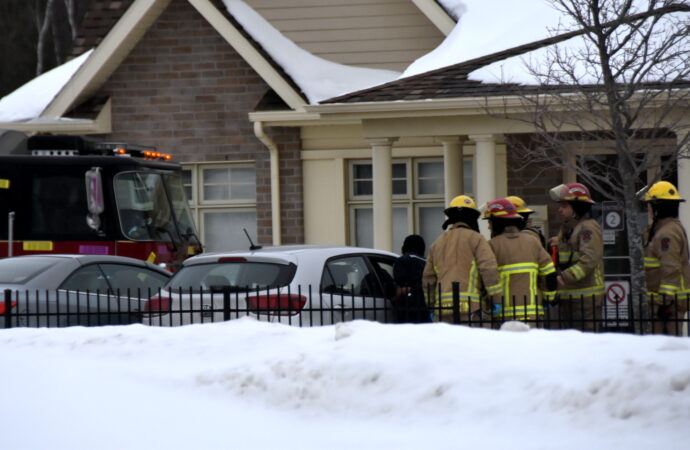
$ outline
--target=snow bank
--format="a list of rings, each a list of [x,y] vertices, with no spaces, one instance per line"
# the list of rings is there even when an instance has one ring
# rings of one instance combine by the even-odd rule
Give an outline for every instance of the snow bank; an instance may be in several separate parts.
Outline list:
[[[690,340],[683,338],[533,330],[526,332],[494,331],[439,324],[417,325],[384,325],[360,321],[309,329],[301,329],[243,319],[225,323],[166,329],[140,326],[0,331],[0,366],[5,382],[0,386],[1,410],[7,430],[3,445],[9,448],[85,449],[90,448],[274,448],[289,449],[330,448],[453,449],[476,446],[489,450],[510,447],[537,449],[622,448],[643,450],[653,446],[670,450],[687,448],[690,431]]]

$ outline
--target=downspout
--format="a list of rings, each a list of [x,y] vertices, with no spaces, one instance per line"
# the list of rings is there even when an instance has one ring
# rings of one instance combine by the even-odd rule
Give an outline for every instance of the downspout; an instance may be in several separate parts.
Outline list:
[[[256,137],[268,148],[270,155],[270,172],[271,194],[272,226],[272,241],[273,245],[281,245],[281,213],[280,190],[279,165],[279,158],[278,147],[270,137],[266,135],[263,126],[263,122],[259,121],[254,122],[254,132]]]

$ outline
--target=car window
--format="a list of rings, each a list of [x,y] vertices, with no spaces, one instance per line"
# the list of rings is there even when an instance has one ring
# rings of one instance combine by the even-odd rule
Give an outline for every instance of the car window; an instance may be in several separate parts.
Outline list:
[[[24,284],[37,275],[56,264],[57,260],[54,258],[33,258],[16,258],[0,259],[0,283],[15,284]]]
[[[375,275],[371,273],[363,256],[347,256],[349,257],[335,258],[328,261],[322,275],[321,286],[322,292],[330,293],[347,294],[359,296],[370,296],[381,295],[381,290]]]
[[[101,291],[106,292],[109,287],[103,273],[96,264],[92,264],[80,268],[74,272],[64,281],[60,287],[62,289],[80,291]]]
[[[220,287],[227,286],[245,289],[257,289],[281,287],[289,284],[293,279],[296,269],[295,264],[285,264],[261,262],[239,261],[217,263],[186,266],[179,270],[169,282],[167,288],[172,290],[183,289],[201,289],[208,291],[213,287]]]
[[[141,292],[143,294],[149,292],[155,292],[164,285],[168,281],[169,277],[163,274],[145,267],[136,266],[132,266],[124,264],[99,264],[100,267],[107,277],[108,282],[111,288],[122,293],[126,293],[128,288],[131,293]]]
[[[382,285],[386,298],[392,298],[395,294],[396,289],[393,274],[393,268],[396,258],[382,255],[368,255],[368,258],[375,270]]]

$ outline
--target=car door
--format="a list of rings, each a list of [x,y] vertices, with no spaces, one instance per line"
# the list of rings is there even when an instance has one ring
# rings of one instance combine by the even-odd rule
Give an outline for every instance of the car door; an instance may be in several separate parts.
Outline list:
[[[393,268],[396,258],[391,256],[370,254],[367,258],[377,277],[382,295],[376,301],[380,308],[376,308],[376,316],[375,320],[382,322],[393,322],[394,316],[392,309],[391,300],[396,295],[396,287],[393,275]]]
[[[58,312],[65,312],[60,317],[60,323],[51,326],[90,325],[102,325],[111,323],[110,319],[107,314],[101,314],[102,311],[107,311],[109,307],[109,293],[110,288],[106,276],[97,264],[89,264],[79,268],[70,274],[60,285],[57,291],[57,300],[55,306]]]
[[[96,325],[133,323],[140,321],[141,303],[147,298],[149,293],[154,294],[167,282],[168,276],[147,268],[135,265],[107,263],[85,265],[72,273],[60,286],[61,297],[57,304],[63,307],[65,311],[74,311],[68,317],[67,322],[60,325]]]
[[[390,315],[390,311],[387,312],[386,301],[383,290],[375,269],[368,261],[364,255],[347,255],[329,259],[325,265],[322,277],[321,286],[322,295],[329,296],[333,309],[333,322],[361,319],[385,321],[386,315]]]

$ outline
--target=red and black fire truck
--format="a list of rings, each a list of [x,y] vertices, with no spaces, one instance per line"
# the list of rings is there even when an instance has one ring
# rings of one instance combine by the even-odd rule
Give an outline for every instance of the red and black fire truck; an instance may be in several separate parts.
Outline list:
[[[150,261],[173,269],[184,259],[202,249],[194,226],[181,180],[181,166],[153,148],[122,143],[104,142],[81,136],[61,135],[39,135],[17,139],[19,133],[6,131],[0,135],[0,241],[0,257],[41,253],[106,254],[127,256]]]

